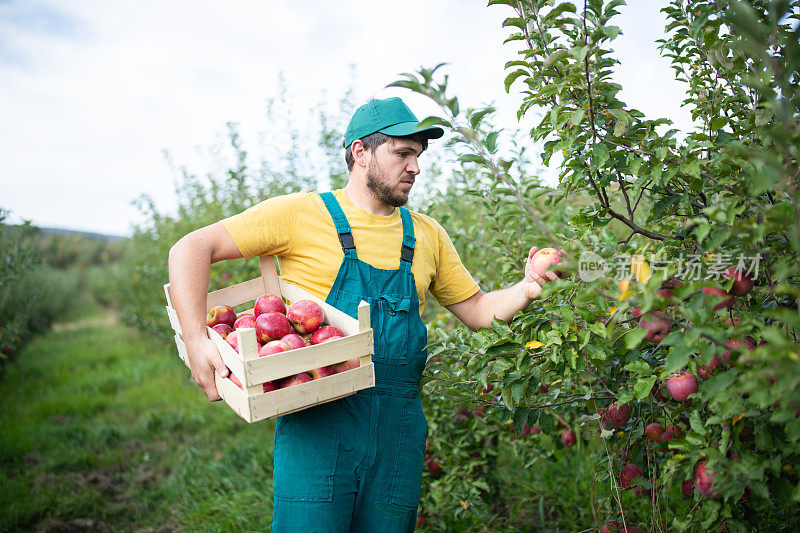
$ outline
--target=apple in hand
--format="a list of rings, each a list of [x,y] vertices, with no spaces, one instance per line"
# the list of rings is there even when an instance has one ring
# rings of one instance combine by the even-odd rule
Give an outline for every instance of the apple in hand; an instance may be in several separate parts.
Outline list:
[[[232,328],[236,318],[236,312],[231,306],[225,305],[219,305],[211,308],[208,312],[206,322],[208,327],[213,327],[218,324],[226,324]]]
[[[315,331],[321,326],[324,319],[324,313],[322,308],[316,303],[310,300],[302,300],[291,305],[287,312],[287,317],[297,332],[301,334],[307,334]]]
[[[553,248],[543,248],[535,253],[531,259],[530,265],[533,271],[541,277],[547,280],[546,274],[550,266],[561,264],[561,260],[562,252]],[[557,274],[561,276],[562,272]]]

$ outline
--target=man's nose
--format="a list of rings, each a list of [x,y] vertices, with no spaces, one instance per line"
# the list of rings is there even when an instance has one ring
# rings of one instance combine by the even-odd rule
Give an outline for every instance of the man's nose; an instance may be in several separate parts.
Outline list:
[[[417,158],[416,157],[412,157],[409,163],[406,168],[407,172],[416,176],[420,173],[420,171]]]

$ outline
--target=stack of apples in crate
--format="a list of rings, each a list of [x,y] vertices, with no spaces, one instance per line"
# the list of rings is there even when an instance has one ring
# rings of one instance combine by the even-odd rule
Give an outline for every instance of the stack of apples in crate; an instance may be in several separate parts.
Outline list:
[[[233,307],[226,305],[218,305],[210,309],[207,316],[206,324],[222,337],[235,350],[240,353],[238,335],[234,334],[236,330],[247,328],[255,328],[259,357],[265,357],[283,352],[323,343],[344,337],[344,333],[338,328],[324,323],[324,312],[321,306],[310,300],[300,300],[287,307],[281,297],[273,294],[264,294],[257,298],[253,308],[237,314]],[[267,392],[339,373],[359,366],[359,358],[354,358],[343,362],[319,368],[263,384],[263,391]],[[244,388],[234,374],[229,373],[229,379],[240,388]]]

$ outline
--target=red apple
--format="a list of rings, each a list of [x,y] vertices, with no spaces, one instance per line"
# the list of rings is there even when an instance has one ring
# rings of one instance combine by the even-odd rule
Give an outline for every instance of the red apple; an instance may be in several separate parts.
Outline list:
[[[433,455],[425,461],[425,467],[431,474],[436,475],[441,474],[443,470],[438,460],[442,458],[438,455]]]
[[[713,306],[714,311],[733,307],[734,303],[734,297],[722,289],[714,287],[705,287],[702,291],[704,295],[716,296],[724,298],[721,302]],[[704,296],[704,304],[706,300]]]
[[[537,435],[541,433],[541,429],[536,425],[530,426],[526,423],[522,428],[518,436],[521,438],[531,434]]]
[[[684,496],[688,498],[693,497],[694,493],[694,485],[691,479],[686,479],[688,480],[683,481],[681,485],[681,490]]]
[[[277,312],[286,315],[286,307],[281,297],[271,294],[264,294],[257,299],[254,306],[254,315],[257,317],[262,314],[272,312]]]
[[[254,315],[246,314],[248,315],[243,315],[236,319],[235,324],[234,322],[233,329],[236,330],[242,328],[255,328],[255,320],[256,320]]]
[[[239,351],[238,336],[237,334],[229,334],[225,339],[228,344],[238,353],[240,353]]]
[[[226,324],[232,327],[236,319],[236,312],[231,306],[225,305],[219,305],[211,308],[207,314],[207,326],[212,327],[218,324]]]
[[[357,368],[360,366],[360,362],[358,358],[352,358],[352,359],[332,365],[334,372],[338,373]]]
[[[278,389],[279,388],[275,381],[269,381],[262,384],[262,388],[263,392],[270,392]]]
[[[286,316],[278,312],[267,312],[257,315],[255,323],[256,335],[258,340],[264,343],[279,339],[291,333],[291,326]]]
[[[546,280],[546,273],[551,265],[557,265],[561,263],[561,252],[553,248],[544,248],[537,251],[531,260],[531,267],[534,272]]]
[[[609,406],[607,410],[603,414],[603,419],[610,425],[618,428],[625,425],[630,418],[631,414],[630,406],[626,404],[620,406],[615,402]]]
[[[730,358],[731,350],[737,350],[742,348],[742,346],[745,346],[745,342],[738,340],[734,339],[730,339],[728,343],[725,343],[726,349],[722,357],[726,365],[730,366],[731,363]]]
[[[630,463],[624,466],[620,474],[619,479],[620,486],[624,489],[630,488],[633,480],[638,477],[642,477],[642,473],[639,467],[634,464]]]
[[[317,330],[322,324],[324,317],[323,309],[316,303],[310,300],[302,300],[292,304],[287,313],[287,317],[294,327],[297,332],[301,334],[311,333]]]
[[[291,350],[291,347],[285,342],[281,340],[273,340],[265,344],[260,348],[258,353],[259,357],[269,356],[270,355],[286,351]]]
[[[312,378],[313,379],[317,379],[330,376],[338,373],[334,370],[333,365],[329,365],[323,367],[317,368],[309,372]]]
[[[672,375],[667,382],[667,388],[670,395],[674,400],[681,401],[686,401],[690,395],[698,391],[698,380],[694,375],[688,372],[683,372],[683,373]]]
[[[654,442],[658,442],[665,430],[662,424],[656,422],[648,425],[645,429],[645,433],[648,439]]]
[[[567,427],[562,433],[560,437],[563,445],[569,447],[573,446],[577,443],[577,439],[575,434],[573,430]]]
[[[754,286],[754,281],[750,275],[743,271],[732,268],[728,268],[725,273],[725,278],[734,280],[731,288],[728,293],[737,296],[743,296],[750,292]]]
[[[301,336],[295,333],[291,333],[281,338],[281,340],[290,346],[290,349],[296,349],[306,347],[307,345],[304,340]]]
[[[660,313],[648,312],[639,319],[638,326],[647,329],[647,333],[644,338],[654,343],[660,343],[671,330],[671,324],[664,315]]]
[[[709,364],[705,365],[701,365],[697,367],[698,376],[704,380],[707,380],[710,376],[714,368],[720,365],[720,361],[716,353],[713,358]]]
[[[614,531],[617,532],[620,526],[620,523],[615,521],[609,521],[604,524],[600,529],[600,533],[611,533],[612,530],[609,528],[614,528]]]
[[[716,473],[711,471],[707,468],[707,461],[703,460],[695,467],[694,476],[694,483],[697,490],[704,497],[712,499],[717,499],[721,498],[722,494],[714,491],[713,489]]]
[[[217,324],[211,328],[218,333],[225,340],[233,330],[228,324]]]
[[[332,337],[343,337],[344,335],[340,329],[333,326],[323,326],[313,332],[312,340],[312,344],[320,344],[328,340]]]
[[[311,377],[307,373],[303,372],[290,377],[285,378],[281,379],[278,385],[281,389],[291,386],[304,383],[311,381]]]

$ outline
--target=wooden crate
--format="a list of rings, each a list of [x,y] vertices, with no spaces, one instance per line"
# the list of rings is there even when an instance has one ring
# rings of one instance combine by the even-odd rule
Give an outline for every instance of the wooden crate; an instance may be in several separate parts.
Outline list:
[[[373,332],[371,328],[369,304],[362,301],[358,308],[358,320],[353,318],[300,288],[277,277],[274,256],[260,256],[262,276],[209,293],[207,300],[207,309],[224,304],[234,306],[254,300],[263,294],[269,293],[281,296],[289,301],[312,300],[322,306],[327,324],[338,327],[345,334],[344,338],[259,358],[255,329],[249,328],[236,330],[241,354],[236,352],[214,329],[207,328],[208,335],[215,343],[225,364],[244,386],[242,390],[229,379],[220,377],[215,373],[216,386],[219,394],[228,405],[247,422],[253,422],[287,414],[344,397],[375,385],[373,355]],[[360,362],[360,367],[322,378],[265,393],[262,387],[263,383],[358,357]],[[179,321],[172,305],[169,284],[165,284],[167,314],[173,329],[179,356],[188,365],[187,353]]]

